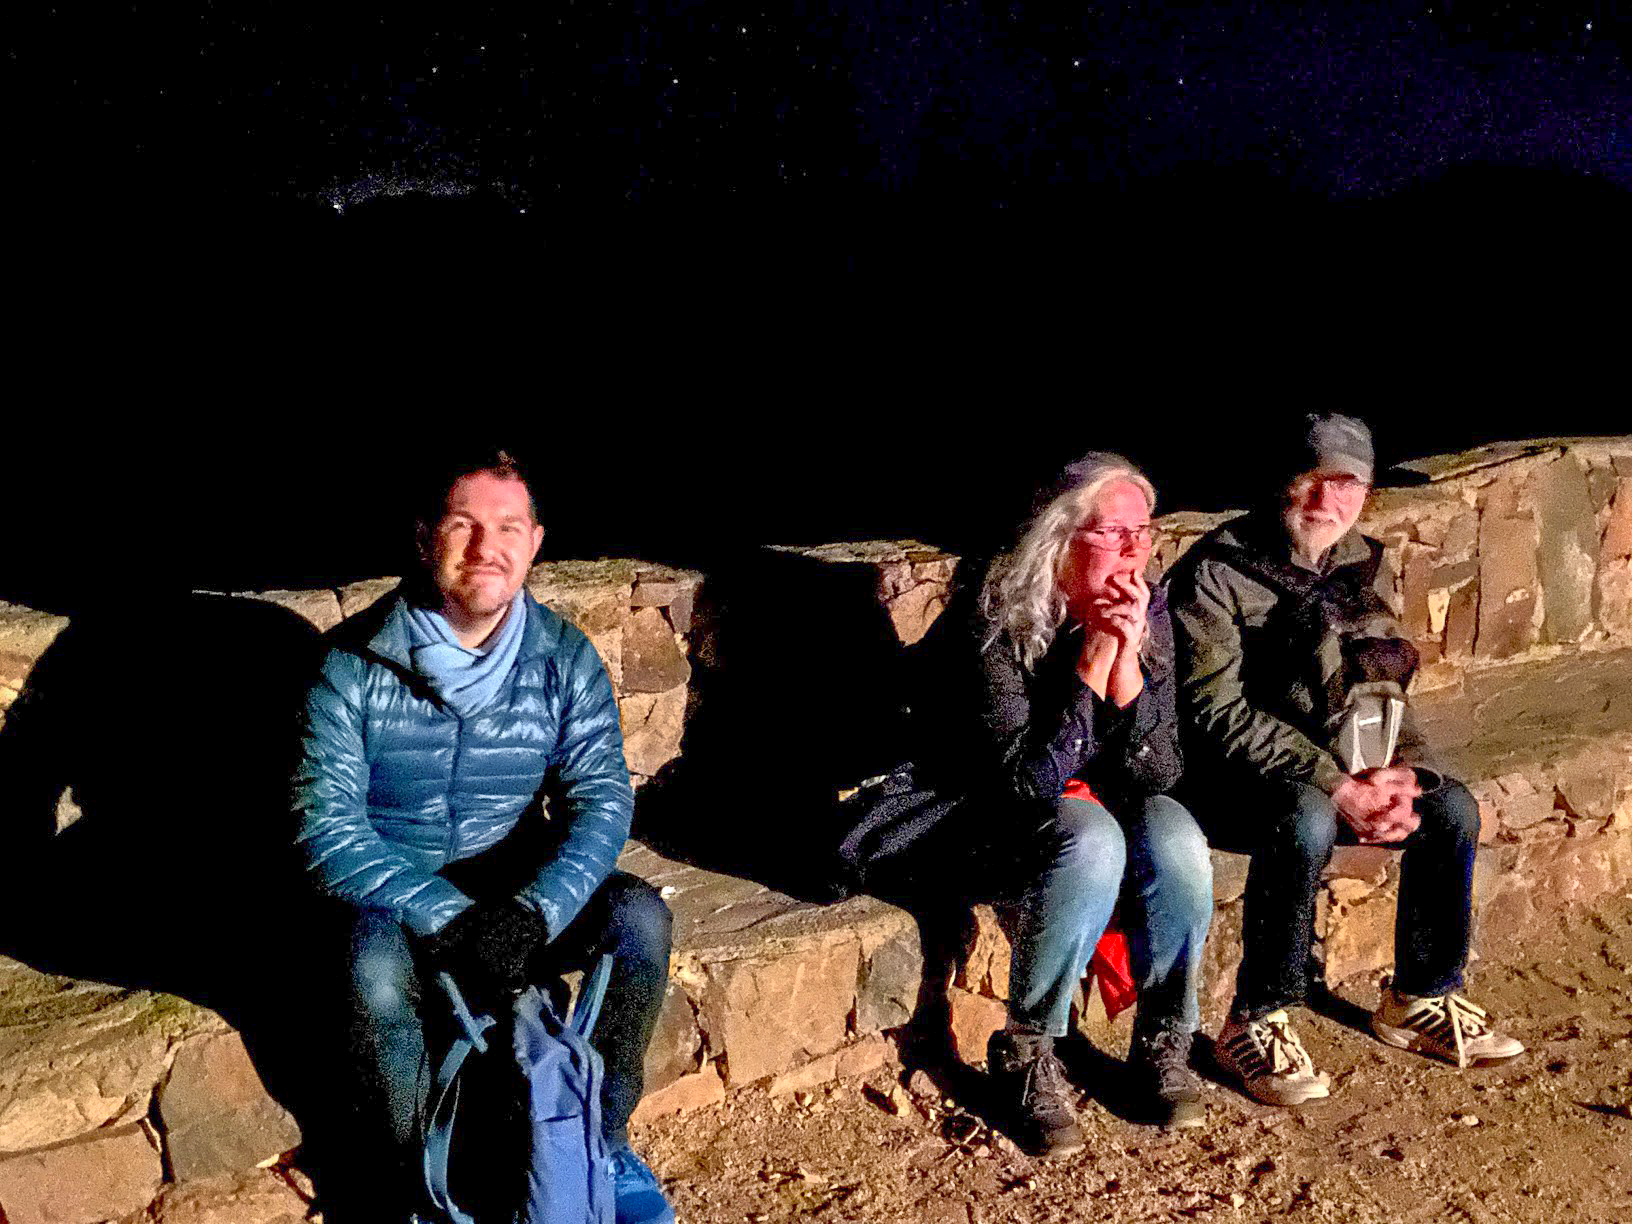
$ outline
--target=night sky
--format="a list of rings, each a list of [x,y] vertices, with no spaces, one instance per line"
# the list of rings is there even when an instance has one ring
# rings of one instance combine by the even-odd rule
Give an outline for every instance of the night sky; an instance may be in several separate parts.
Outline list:
[[[1000,208],[1079,205],[1117,195],[1165,205],[1202,190],[1189,207],[1286,197],[1319,202],[1372,201],[1450,175],[1482,184],[1489,169],[1548,174],[1589,199],[1595,187],[1632,190],[1632,91],[1624,60],[1632,19],[1624,4],[1383,0],[1378,4],[913,2],[656,4],[565,0],[553,4],[355,5],[289,0],[89,6],[24,2],[5,35],[21,127],[20,188],[72,201],[84,193],[207,212],[222,208],[293,217],[320,207],[342,215],[372,201],[464,201],[467,209],[563,218],[623,209],[858,213],[891,206]]]
[[[1632,9],[1619,3],[1137,4],[980,3],[355,5],[301,1],[89,6],[24,1],[6,26],[11,226],[13,419],[4,426],[2,597],[63,606],[112,579],[240,589],[341,579],[399,569],[410,474],[443,435],[479,433],[512,444],[545,475],[546,555],[641,554],[691,562],[763,541],[913,534],[959,547],[1009,521],[1031,482],[1089,446],[1121,447],[1156,475],[1167,506],[1236,504],[1261,432],[1314,405],[1369,416],[1390,458],[1539,433],[1627,432],[1625,280],[1609,260],[1625,247],[1632,186]]]

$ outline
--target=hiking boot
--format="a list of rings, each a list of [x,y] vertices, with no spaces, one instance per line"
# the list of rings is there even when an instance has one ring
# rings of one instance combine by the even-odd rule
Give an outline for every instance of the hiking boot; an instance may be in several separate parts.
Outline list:
[[[1248,1094],[1264,1103],[1290,1106],[1329,1096],[1329,1075],[1315,1070],[1284,1008],[1250,1020],[1231,1019],[1219,1034],[1215,1047],[1219,1066],[1237,1077]]]
[[[1086,1139],[1076,1119],[1072,1090],[1054,1050],[1054,1038],[1043,1035],[999,1032],[992,1035],[987,1049],[988,1070],[1004,1127],[1019,1147],[1033,1156],[1058,1156],[1082,1149]]]
[[[1129,1058],[1129,1068],[1134,1081],[1145,1096],[1151,1122],[1171,1128],[1189,1128],[1203,1125],[1205,1120],[1201,1081],[1190,1066],[1192,1036],[1191,1032],[1163,1025],[1155,1028],[1150,1033],[1136,1032]]]
[[[1455,992],[1437,996],[1412,996],[1388,988],[1383,992],[1381,1003],[1371,1019],[1372,1030],[1386,1044],[1444,1060],[1459,1067],[1509,1060],[1525,1051],[1521,1042],[1494,1030],[1487,1012]]]
[[[616,1224],[675,1224],[675,1214],[663,1193],[658,1179],[648,1166],[635,1154],[627,1142],[612,1145],[609,1152],[612,1168],[615,1216]]]

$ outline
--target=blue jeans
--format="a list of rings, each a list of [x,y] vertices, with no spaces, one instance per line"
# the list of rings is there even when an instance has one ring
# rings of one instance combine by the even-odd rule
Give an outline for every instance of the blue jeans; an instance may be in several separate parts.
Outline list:
[[[1245,897],[1243,952],[1232,1014],[1242,1018],[1254,1018],[1305,1001],[1311,978],[1310,951],[1314,934],[1315,896],[1335,844],[1355,840],[1325,792],[1309,785],[1260,783],[1230,797],[1229,825],[1215,831],[1215,844],[1252,855]],[[1395,988],[1416,995],[1437,995],[1461,988],[1471,936],[1472,882],[1479,827],[1478,803],[1461,783],[1450,781],[1415,802],[1420,828],[1401,843],[1400,891],[1395,923]]]
[[[998,905],[1012,940],[1009,1011],[1014,1026],[1058,1037],[1067,1032],[1070,1004],[1098,941],[1120,901],[1133,974],[1140,991],[1139,1025],[1170,1025],[1193,1032],[1199,1021],[1197,998],[1201,958],[1213,911],[1211,864],[1206,841],[1190,813],[1173,798],[1158,795],[1130,804],[1120,819],[1096,802],[1066,798],[1034,804],[988,804],[973,798],[962,801],[930,833],[874,870],[870,889],[921,914],[943,909],[950,898],[960,904],[985,901]]]
[[[433,1072],[427,1047],[441,1044],[447,1025],[438,1021],[448,1009],[427,975],[422,943],[387,911],[343,909],[340,920],[347,949],[349,1019],[356,1155],[341,1187],[342,1218],[352,1192],[374,1197],[374,1208],[362,1218],[388,1218],[399,1208],[405,1216],[417,1187],[419,1129]],[[643,1088],[643,1058],[661,1007],[667,980],[672,916],[656,890],[635,876],[614,871],[562,934],[536,954],[529,971],[534,982],[547,986],[562,973],[587,967],[603,952],[612,952],[613,971],[592,1042],[604,1059],[603,1126],[610,1140],[620,1139]],[[398,1207],[382,1211],[381,1204],[395,1201]]]
[[[1139,992],[1139,1025],[1169,1024],[1193,1032],[1199,1024],[1197,997],[1201,960],[1213,910],[1211,864],[1204,836],[1187,810],[1174,799],[1161,795],[1148,798],[1119,822],[1104,806],[1082,799],[1060,799],[1034,839],[1042,851],[1040,868],[1018,895],[1005,899],[1012,916],[1013,953],[1010,980],[1010,1019],[1017,1026],[1059,1037],[1066,1033],[1072,996],[1120,898],[1123,905],[1122,927],[1129,941],[1131,967]]]

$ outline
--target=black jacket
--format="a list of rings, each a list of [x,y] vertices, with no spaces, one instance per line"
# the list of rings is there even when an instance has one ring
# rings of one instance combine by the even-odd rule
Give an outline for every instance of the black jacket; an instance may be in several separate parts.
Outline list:
[[[1347,683],[1366,677],[1368,659],[1387,654],[1396,666],[1389,676],[1405,687],[1416,657],[1375,586],[1382,580],[1380,545],[1353,530],[1336,542],[1318,568],[1300,570],[1277,514],[1261,511],[1228,522],[1199,540],[1173,568],[1167,579],[1178,629],[1179,667],[1187,751],[1195,772],[1211,776],[1238,770],[1333,791],[1346,777],[1331,749],[1325,724]],[[1439,773],[1408,704],[1394,759],[1433,773]]]
[[[1018,803],[1053,802],[1072,778],[1085,782],[1114,814],[1177,783],[1182,768],[1177,721],[1173,634],[1163,591],[1154,591],[1149,614],[1150,638],[1145,651],[1145,687],[1130,707],[1119,709],[1083,684],[1074,668],[1081,646],[1081,629],[1062,629],[1052,648],[1030,673],[1023,668],[1009,643],[979,611],[976,587],[965,585],[909,661],[906,758],[885,777],[864,788],[848,805],[857,815],[841,853],[859,870],[906,848],[959,805],[974,803],[1001,819],[1000,813]]]

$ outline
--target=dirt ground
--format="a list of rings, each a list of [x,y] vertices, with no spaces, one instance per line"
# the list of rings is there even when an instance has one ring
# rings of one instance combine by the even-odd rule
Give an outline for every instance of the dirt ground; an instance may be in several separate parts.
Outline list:
[[[1462,1071],[1388,1048],[1352,1028],[1376,1002],[1377,982],[1348,983],[1340,992],[1351,1006],[1301,1017],[1299,1027],[1318,1067],[1332,1072],[1333,1097],[1292,1111],[1263,1106],[1216,1082],[1209,1082],[1207,1126],[1171,1133],[1119,1117],[1116,1062],[1080,1048],[1069,1059],[1087,1095],[1080,1113],[1090,1139],[1087,1150],[1055,1161],[1031,1160],[982,1125],[957,1099],[978,1100],[978,1079],[907,1074],[898,1063],[869,1077],[773,1101],[761,1086],[738,1090],[721,1106],[650,1123],[633,1136],[667,1186],[682,1224],[756,1224],[792,1220],[997,1224],[1001,1222],[1303,1219],[1360,1223],[1559,1221],[1625,1224],[1632,1212],[1632,893],[1539,921],[1528,943],[1475,964],[1470,995],[1490,1008],[1530,1050],[1514,1063]]]

